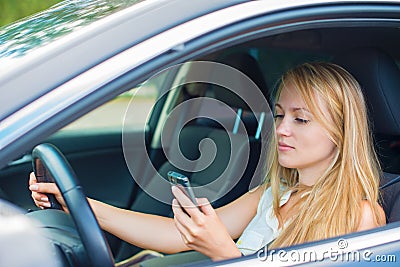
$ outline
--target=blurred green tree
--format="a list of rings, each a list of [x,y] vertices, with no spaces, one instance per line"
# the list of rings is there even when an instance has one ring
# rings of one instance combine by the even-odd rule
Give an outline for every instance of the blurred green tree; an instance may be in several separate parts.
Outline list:
[[[0,27],[10,23],[38,12],[47,8],[63,0],[0,0]]]

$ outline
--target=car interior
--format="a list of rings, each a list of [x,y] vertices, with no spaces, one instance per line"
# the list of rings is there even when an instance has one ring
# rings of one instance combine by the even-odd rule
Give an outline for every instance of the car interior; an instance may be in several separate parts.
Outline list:
[[[132,171],[124,153],[123,126],[95,129],[61,130],[43,139],[43,143],[52,143],[60,149],[69,161],[85,191],[86,195],[120,207],[137,211],[172,217],[171,205],[153,197],[149,192],[158,192],[163,198],[171,200],[172,196],[166,182],[160,185],[160,177],[167,180],[167,172],[173,170],[187,175],[193,186],[199,186],[204,189],[195,192],[197,196],[204,195],[211,199],[215,208],[225,205],[261,183],[266,169],[265,148],[272,130],[271,104],[278,79],[283,72],[300,63],[310,61],[328,61],[337,63],[354,75],[361,85],[366,98],[375,146],[382,168],[381,186],[400,176],[400,107],[397,102],[400,92],[400,50],[399,28],[392,25],[372,26],[368,24],[350,27],[328,26],[297,30],[261,36],[189,59],[175,72],[169,72],[155,83],[157,98],[146,120],[145,126],[129,132],[133,138],[145,137],[145,155],[150,161],[144,165],[140,156],[135,158],[135,166],[140,166],[140,170],[135,170],[135,179],[132,178]],[[224,64],[236,69],[252,80],[262,94],[262,100],[252,107],[242,98],[247,94],[252,94],[247,83],[233,77],[240,93],[236,94],[220,85],[190,80],[190,76],[198,70],[195,65],[185,64],[194,61],[209,61]],[[26,160],[17,159],[6,167],[0,170],[0,198],[11,202],[28,211],[36,210],[27,187],[28,175],[33,170],[29,157],[32,148],[27,148]],[[400,182],[381,189],[381,203],[385,211],[388,223],[400,221]],[[116,262],[128,258],[142,250],[110,234],[105,233]],[[170,111],[188,101],[194,101],[189,112],[183,106],[173,119],[167,117]],[[189,167],[178,165],[180,153],[190,162]],[[206,70],[209,77],[218,77],[218,68]],[[202,166],[212,158],[210,165]],[[128,110],[135,110],[135,106],[130,106]],[[189,81],[179,84],[178,80]],[[211,155],[206,151],[215,151]],[[203,103],[205,98],[210,100]]]

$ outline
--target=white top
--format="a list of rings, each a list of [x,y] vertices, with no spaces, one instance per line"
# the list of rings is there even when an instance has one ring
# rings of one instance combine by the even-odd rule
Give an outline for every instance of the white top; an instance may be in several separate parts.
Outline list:
[[[271,188],[270,186],[263,194],[259,202],[256,215],[251,221],[242,234],[238,240],[236,244],[238,248],[243,255],[249,255],[255,253],[259,250],[264,247],[273,240],[280,234],[281,230],[282,229],[278,229],[279,223],[277,217],[274,215],[272,201],[273,203],[273,198]],[[289,190],[281,197],[279,206],[284,205],[289,199],[292,191]],[[285,189],[282,186],[281,189]]]

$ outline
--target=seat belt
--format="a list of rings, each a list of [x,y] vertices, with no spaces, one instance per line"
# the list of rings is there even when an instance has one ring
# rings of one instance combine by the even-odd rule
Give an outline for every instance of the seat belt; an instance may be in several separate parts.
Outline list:
[[[400,175],[396,177],[390,181],[383,185],[379,187],[380,190],[388,187],[399,182],[400,180]]]

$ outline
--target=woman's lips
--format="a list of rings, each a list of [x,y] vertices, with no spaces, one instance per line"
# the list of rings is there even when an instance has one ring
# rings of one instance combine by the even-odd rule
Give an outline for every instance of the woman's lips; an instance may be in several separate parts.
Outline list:
[[[288,145],[282,142],[279,142],[278,145],[278,150],[281,151],[289,151],[294,149],[294,147]]]

